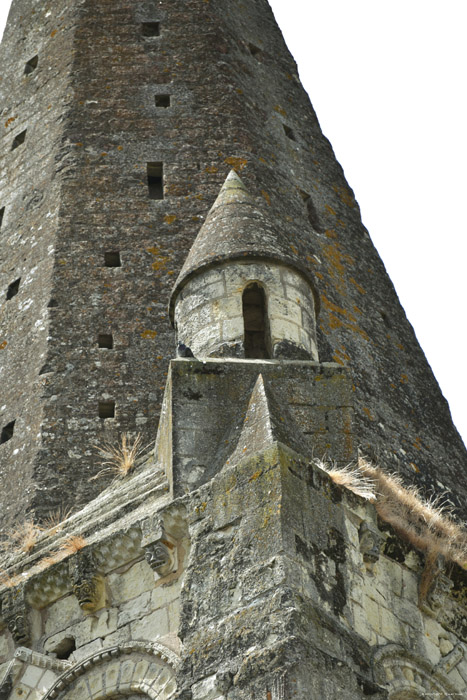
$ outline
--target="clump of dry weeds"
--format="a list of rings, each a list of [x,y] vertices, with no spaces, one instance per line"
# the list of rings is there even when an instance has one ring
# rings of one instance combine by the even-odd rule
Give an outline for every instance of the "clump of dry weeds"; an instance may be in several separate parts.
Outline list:
[[[467,532],[455,519],[448,505],[441,504],[441,498],[424,499],[417,488],[413,486],[406,487],[398,475],[385,473],[381,468],[373,465],[360,457],[357,467],[364,477],[373,481],[376,495],[375,507],[380,517],[391,524],[401,537],[409,541],[413,546],[427,554],[427,560],[442,555],[446,560],[455,562],[463,567],[467,567]]]
[[[112,475],[116,478],[121,478],[128,474],[135,468],[137,460],[145,453],[147,446],[141,445],[142,437],[139,433],[133,441],[126,432],[122,436],[120,442],[117,446],[107,443],[102,446],[94,446],[104,459],[102,464],[107,465],[89,480],[91,481],[106,475]]]
[[[50,534],[54,534],[62,529],[63,522],[69,518],[72,513],[72,509],[61,506],[53,511],[44,519],[43,524],[43,528]]]
[[[332,463],[328,463],[323,460],[315,459],[314,463],[329,475],[333,482],[348,489],[360,496],[370,501],[376,501],[376,496],[374,486],[372,479],[364,475],[357,465],[350,464],[343,467],[338,467]]]
[[[61,544],[59,548],[59,552],[63,552],[67,556],[75,553],[79,551],[85,547],[87,543],[86,539],[79,535],[72,535],[65,539],[65,541]]]

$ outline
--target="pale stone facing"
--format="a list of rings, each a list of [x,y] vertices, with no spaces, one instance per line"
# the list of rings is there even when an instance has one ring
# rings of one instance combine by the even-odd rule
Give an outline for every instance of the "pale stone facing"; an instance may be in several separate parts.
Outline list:
[[[316,326],[313,292],[301,274],[292,269],[271,261],[256,263],[233,261],[201,272],[188,280],[177,299],[175,309],[175,324],[179,341],[190,347],[195,355],[201,358],[223,354],[221,345],[242,345],[244,338],[244,325],[242,311],[242,293],[249,283],[256,282],[264,289],[270,337],[272,347],[283,341],[290,342],[307,353],[313,359],[317,359]]]

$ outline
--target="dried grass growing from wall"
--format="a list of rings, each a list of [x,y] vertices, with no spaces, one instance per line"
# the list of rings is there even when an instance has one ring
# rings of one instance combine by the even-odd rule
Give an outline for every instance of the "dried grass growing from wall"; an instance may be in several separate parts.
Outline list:
[[[357,463],[343,468],[338,468],[320,460],[315,460],[315,464],[326,471],[334,482],[373,502],[380,518],[391,525],[399,536],[427,555],[427,561],[434,561],[440,554],[448,561],[455,562],[464,568],[467,568],[467,531],[454,518],[448,506],[442,505],[439,498],[425,499],[416,487],[404,485],[402,479],[397,475],[388,473],[363,458],[359,458]]]

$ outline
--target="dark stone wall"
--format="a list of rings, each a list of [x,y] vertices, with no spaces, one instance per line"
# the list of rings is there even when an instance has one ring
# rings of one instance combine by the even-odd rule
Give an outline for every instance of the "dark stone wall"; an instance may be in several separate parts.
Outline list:
[[[99,487],[88,478],[101,468],[94,445],[117,437],[122,431],[142,432],[145,443],[154,441],[169,358],[173,355],[173,337],[166,311],[170,290],[193,241],[231,166],[238,170],[251,192],[262,198],[312,272],[321,295],[320,358],[349,365],[354,376],[357,439],[389,469],[398,469],[425,485],[457,490],[467,456],[444,401],[380,260],[360,220],[359,209],[297,77],[296,68],[265,0],[163,0],[159,3],[129,0],[62,0],[39,7],[33,0],[15,0],[2,51],[4,122],[16,115],[1,139],[9,174],[0,202],[6,209],[1,232],[2,257],[1,292],[17,277],[25,279],[35,271],[29,287],[33,304],[27,309],[17,306],[28,287],[7,303],[1,299],[1,349],[3,426],[16,418],[14,437],[0,448],[0,462],[5,476],[15,475],[13,492],[8,494],[11,517],[29,504],[41,516],[61,503],[79,505],[91,499]],[[145,163],[164,161],[164,200],[149,199]],[[98,417],[98,400],[116,401],[115,419]],[[104,252],[119,250],[122,267],[104,267]],[[144,21],[160,22],[160,36],[146,37],[141,29]],[[10,154],[11,140],[23,127],[28,127],[26,142]],[[112,350],[97,348],[98,333],[113,333]],[[24,79],[23,63],[38,52],[37,70]],[[171,94],[171,107],[155,107],[155,94]],[[44,198],[27,209],[32,198]],[[51,297],[56,305],[46,311]],[[42,318],[45,330],[35,324]]]

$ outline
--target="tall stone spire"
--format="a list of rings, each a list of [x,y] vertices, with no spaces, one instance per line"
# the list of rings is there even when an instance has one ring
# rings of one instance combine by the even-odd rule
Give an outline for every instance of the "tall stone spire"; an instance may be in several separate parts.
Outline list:
[[[0,497],[2,521],[11,524],[27,510],[44,518],[59,502],[80,507],[95,495],[96,483],[88,480],[102,468],[94,445],[117,441],[123,432],[142,433],[145,444],[155,439],[168,362],[174,351],[174,335],[167,318],[167,298],[230,169],[236,169],[255,203],[229,181],[250,214],[249,228],[238,219],[238,235],[253,231],[254,217],[261,215],[263,241],[252,235],[258,255],[262,244],[313,282],[321,300],[316,330],[310,329],[307,343],[296,330],[294,345],[313,357],[350,366],[354,380],[357,432],[361,447],[424,487],[449,488],[465,506],[465,494],[456,487],[466,462],[466,451],[451,421],[449,411],[379,257],[361,221],[358,205],[299,81],[297,71],[266,0],[215,0],[163,0],[159,3],[61,0],[39,7],[31,0],[14,0],[1,49],[3,122],[0,148],[5,175],[0,184],[1,239],[0,402],[0,463],[8,493]],[[217,220],[221,229],[223,206],[213,210],[205,226]],[[236,237],[218,247],[226,255]],[[192,268],[195,249],[178,284]]]

